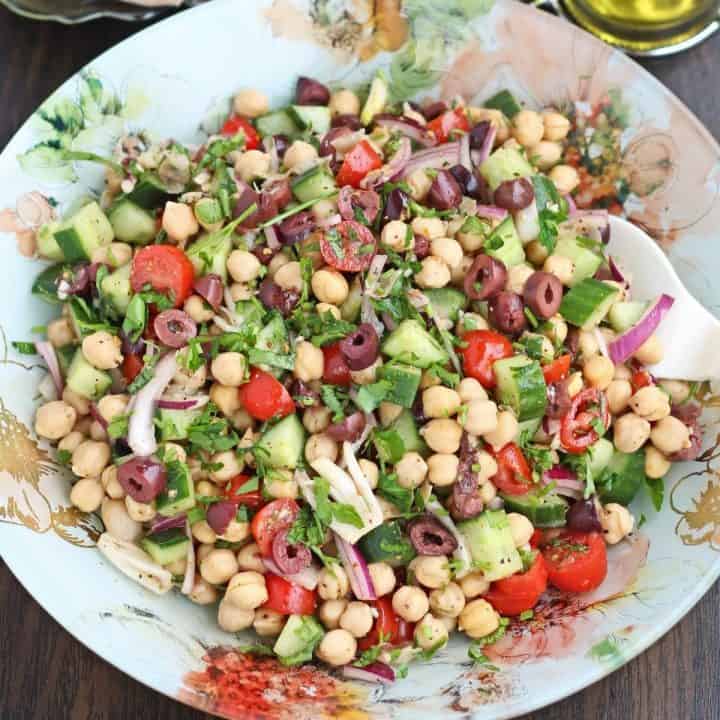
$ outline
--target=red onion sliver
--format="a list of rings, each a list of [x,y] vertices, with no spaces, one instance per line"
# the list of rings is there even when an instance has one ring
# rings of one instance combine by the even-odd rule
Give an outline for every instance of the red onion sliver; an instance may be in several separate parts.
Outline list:
[[[473,166],[470,151],[470,133],[465,133],[460,139],[460,147],[459,151],[460,155],[460,164],[472,173],[473,171]]]
[[[195,280],[193,287],[198,294],[204,298],[213,309],[217,310],[221,303],[223,298],[223,283],[221,278],[218,274],[211,273]]]
[[[627,288],[630,285],[612,256],[609,256],[609,267],[611,275],[613,280],[624,284]]]
[[[367,564],[364,558],[358,549],[346,541],[338,534],[334,532],[334,538],[342,564],[348,576],[353,593],[358,600],[373,600],[377,598]]]
[[[378,661],[361,668],[351,665],[343,665],[342,672],[344,676],[350,679],[374,683],[389,684],[393,683],[395,679],[395,672],[392,667],[384,663]]]
[[[273,559],[263,557],[262,561],[267,570],[297,585],[309,590],[315,590],[319,581],[319,570],[314,563],[297,574],[289,575],[283,574]]]
[[[94,420],[98,422],[102,426],[103,430],[107,431],[108,423],[105,418],[101,414],[98,407],[94,402],[89,402],[89,411]]]
[[[454,142],[448,143],[426,150],[420,151],[412,155],[401,174],[404,179],[417,170],[424,169],[446,169],[460,163],[459,151],[459,141]]]
[[[562,196],[566,201],[568,205],[568,213],[570,217],[576,216],[578,209],[571,195],[566,194]]]
[[[264,232],[268,247],[272,250],[277,250],[282,247],[282,243],[279,238],[277,232],[276,228],[273,224],[264,228]]]
[[[185,410],[192,409],[204,406],[209,400],[209,396],[203,395],[199,395],[199,396],[181,399],[169,397],[161,397],[157,402],[157,408],[176,410]]]
[[[196,561],[194,547],[194,542],[189,521],[186,520],[185,525],[186,533],[189,539],[188,548],[186,559],[186,568],[182,586],[181,587],[181,593],[187,595],[191,593],[193,589],[195,581],[195,573]]]
[[[328,229],[337,225],[342,222],[342,218],[340,214],[336,213],[321,220],[317,221],[317,226],[323,229]]]
[[[398,148],[393,156],[388,163],[378,170],[369,172],[360,182],[361,188],[378,188],[385,183],[393,180],[402,173],[411,157],[412,153],[412,147],[409,139],[405,137],[400,140]]]
[[[663,293],[636,324],[609,344],[608,349],[610,359],[617,365],[625,362],[638,350],[640,346],[650,338],[657,328],[664,316],[673,307],[674,299],[670,296]]]
[[[504,208],[492,205],[478,205],[476,208],[476,215],[492,220],[503,221],[508,215],[508,211]]]
[[[152,522],[150,529],[150,533],[153,534],[174,528],[186,527],[185,526],[187,520],[185,513],[182,513],[168,518],[157,515],[157,519]]]
[[[486,134],[481,148],[471,152],[472,161],[476,166],[480,166],[490,155],[492,151],[497,133],[497,129],[495,125],[491,123],[487,133]]]
[[[388,114],[381,114],[375,116],[373,120],[376,125],[387,128],[389,130],[397,132],[425,147],[430,147],[436,145],[436,139],[434,134],[412,119],[404,116],[395,116]]]
[[[61,397],[64,389],[64,381],[55,349],[53,345],[48,341],[37,341],[35,345],[37,352],[44,360],[52,377],[54,383],[58,393],[58,397]]]

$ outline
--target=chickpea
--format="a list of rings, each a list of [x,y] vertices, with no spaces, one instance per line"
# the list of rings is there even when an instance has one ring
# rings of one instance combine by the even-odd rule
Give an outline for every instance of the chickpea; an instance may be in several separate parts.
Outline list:
[[[498,614],[486,600],[482,599],[475,599],[468,603],[460,614],[458,624],[459,629],[463,631],[470,637],[474,639],[482,638],[495,632],[499,626],[500,619]]]
[[[119,540],[130,542],[135,542],[141,537],[143,532],[141,524],[131,519],[122,500],[104,499],[101,505],[101,518],[107,532],[112,536]]]
[[[252,571],[242,571],[232,575],[229,579],[225,600],[238,607],[249,610],[254,610],[268,601],[268,594],[265,583],[265,579],[262,574]],[[229,560],[225,570],[229,569],[231,564]],[[233,554],[233,559],[237,568],[237,562]]]
[[[342,89],[332,93],[329,104],[330,111],[333,116],[342,115],[358,115],[360,111],[360,102],[358,97],[352,90],[346,89]]]
[[[427,555],[419,555],[411,561],[409,567],[413,572],[418,582],[426,587],[433,589],[443,587],[450,582],[451,576],[449,565],[447,557],[440,555],[433,556]]]
[[[318,585],[318,593],[323,600],[336,600],[346,596],[350,589],[348,576],[344,570],[340,565],[333,564],[332,568],[325,567],[320,571]]]
[[[331,411],[325,406],[309,407],[304,411],[302,421],[305,428],[308,432],[314,434],[321,433],[327,428],[330,423]]]
[[[656,423],[650,433],[650,440],[657,449],[664,454],[667,455],[677,452],[690,446],[690,432],[688,427],[680,420],[672,416],[667,416]]]
[[[227,386],[215,381],[211,386],[209,394],[211,401],[215,403],[223,414],[229,417],[242,408],[238,388],[234,386]]]
[[[401,252],[410,248],[413,244],[413,234],[408,225],[404,222],[400,220],[392,220],[383,227],[381,235],[381,244],[397,252]]]
[[[281,251],[272,257],[267,266],[267,276],[274,280],[276,274],[279,269],[290,262],[291,262],[291,258],[285,251]]]
[[[339,620],[339,626],[343,629],[348,631],[356,638],[361,638],[368,634],[373,625],[374,619],[370,606],[363,602],[357,601],[351,601],[346,607]]]
[[[207,605],[215,603],[218,597],[218,593],[217,589],[208,583],[198,574],[196,574],[194,584],[189,596],[190,600],[196,604],[201,605]]]
[[[257,257],[253,254],[244,250],[236,249],[231,252],[227,261],[227,269],[233,279],[237,282],[248,283],[254,281],[260,274],[262,266]]]
[[[611,360],[603,355],[598,354],[587,359],[583,368],[583,374],[588,384],[592,387],[604,390],[609,386],[612,381],[614,372],[614,365]]]
[[[560,162],[563,153],[563,149],[561,143],[546,140],[542,140],[528,150],[528,154],[533,163],[541,170],[547,171]]]
[[[72,455],[72,470],[74,474],[80,477],[99,477],[102,472],[108,463],[111,455],[110,447],[106,442],[102,442],[91,440],[85,440],[76,448]]]
[[[258,608],[254,612],[253,628],[258,635],[262,637],[274,637],[280,634],[284,626],[286,617],[277,612],[269,609]]]
[[[617,415],[626,409],[632,394],[632,388],[630,384],[627,380],[612,380],[606,390],[606,395],[610,411],[613,415]]]
[[[461,265],[463,258],[463,249],[458,241],[447,237],[443,237],[432,240],[431,245],[431,255],[443,261],[450,269],[457,268]]]
[[[572,281],[574,270],[574,263],[569,258],[558,255],[549,255],[543,266],[543,270],[554,275],[564,285],[569,285]]]
[[[60,440],[58,444],[58,450],[60,450],[72,453],[85,438],[85,437],[82,433],[75,431],[71,431]]]
[[[423,200],[429,191],[433,181],[423,169],[419,169],[412,172],[405,180],[410,190],[410,194],[413,199],[419,202]]]
[[[429,602],[425,593],[420,587],[405,585],[399,588],[393,595],[392,602],[392,606],[395,613],[408,622],[417,622],[429,611]]]
[[[120,338],[105,331],[97,331],[85,337],[82,343],[82,352],[88,362],[96,368],[105,370],[118,367],[123,360],[121,349],[121,342]]]
[[[566,388],[568,393],[571,398],[575,397],[583,388],[583,376],[581,372],[574,372],[576,373],[571,373],[567,380]]]
[[[364,458],[357,460],[360,468],[372,489],[376,489],[379,479],[379,469],[376,463],[373,462]]]
[[[157,513],[155,500],[149,503],[143,503],[135,501],[131,496],[127,495],[124,499],[129,516],[134,520],[142,523],[151,521]]]
[[[73,486],[70,495],[70,499],[73,505],[83,512],[90,513],[97,511],[100,507],[104,497],[104,489],[100,482],[96,479],[90,478],[84,478],[77,481]]]
[[[542,266],[548,256],[548,251],[546,247],[537,240],[532,240],[525,248],[527,259],[535,266]]]
[[[264,178],[269,175],[271,166],[271,160],[270,155],[257,149],[244,151],[237,159],[234,164],[235,174],[247,183],[249,183],[257,178]]]
[[[478,493],[480,498],[485,505],[489,505],[494,500],[497,495],[497,490],[494,484],[488,480],[481,480],[480,483]]]
[[[688,399],[690,392],[690,388],[688,383],[683,381],[669,380],[661,380],[660,385],[669,395],[673,404],[680,404],[684,402]]]
[[[625,380],[630,381],[632,377],[633,373],[627,366],[623,365],[618,365],[615,367],[614,380]]]
[[[518,421],[511,411],[500,411],[497,416],[497,425],[495,430],[488,432],[483,435],[484,439],[492,446],[494,450],[498,450],[506,444],[515,440],[519,431]]]
[[[430,606],[433,612],[443,615],[453,617],[457,617],[463,609],[466,603],[466,599],[461,586],[454,582],[449,582],[445,587],[436,589],[431,592],[429,600]]]
[[[466,599],[470,600],[486,593],[490,587],[490,583],[481,572],[472,572],[459,579],[460,586],[464,594]]]
[[[333,630],[339,627],[340,619],[348,605],[348,600],[344,599],[338,599],[328,600],[321,604],[318,611],[318,618],[327,630]]]
[[[660,362],[663,358],[664,354],[662,346],[659,339],[656,335],[652,335],[638,348],[633,357],[638,361],[644,365],[653,365]]]
[[[477,253],[484,245],[486,239],[485,235],[479,232],[466,232],[458,231],[456,234],[457,239],[465,252],[471,254]]]
[[[507,518],[512,536],[516,547],[522,547],[528,543],[534,532],[534,528],[531,522],[523,515],[519,513],[508,513]]]
[[[223,599],[220,603],[218,609],[218,624],[225,631],[234,633],[244,630],[252,626],[255,616],[254,611],[240,608]]]
[[[349,287],[347,281],[342,274],[336,271],[328,269],[322,269],[314,273],[311,282],[312,289],[317,299],[323,302],[335,305],[340,305],[347,299],[349,292]]]
[[[326,303],[320,302],[316,304],[316,311],[318,315],[323,316],[329,312],[334,319],[341,320],[341,312],[337,306]]]
[[[316,459],[322,457],[328,458],[334,462],[337,459],[339,450],[337,442],[324,433],[321,433],[310,436],[305,445],[305,458],[310,464]]]
[[[56,440],[69,434],[74,426],[77,419],[77,412],[73,407],[64,401],[60,400],[55,400],[47,403],[39,407],[36,413],[35,422],[35,431],[38,436],[53,440]]]
[[[316,162],[318,157],[317,151],[313,145],[301,140],[295,140],[286,151],[283,160],[285,167],[293,173],[300,173],[306,170]]]
[[[421,260],[421,270],[415,274],[415,281],[420,287],[427,288],[440,288],[444,287],[450,282],[451,276],[450,269],[446,263],[438,258],[431,255]]]
[[[510,290],[518,294],[522,295],[523,289],[529,277],[535,273],[535,269],[524,263],[522,263],[509,268],[505,288],[506,290]]]
[[[222,352],[213,359],[211,365],[211,373],[220,384],[227,387],[237,388],[245,381],[247,372],[247,364],[245,356],[238,352]]]
[[[213,549],[208,554],[200,563],[200,572],[203,578],[208,582],[212,584],[223,584],[230,580],[238,571],[238,565],[236,557],[232,550],[228,549]]]
[[[98,410],[105,421],[109,423],[115,418],[126,413],[129,396],[122,394],[110,394],[103,397],[98,401],[97,406]]]
[[[96,441],[107,440],[108,436],[104,426],[100,422],[93,420],[90,425],[89,430],[89,434],[91,439]]]
[[[670,404],[668,396],[659,386],[651,385],[639,389],[630,399],[629,404],[631,409],[638,415],[651,422],[658,421],[670,414]]]
[[[524,109],[518,112],[512,120],[512,126],[511,131],[514,138],[522,145],[528,147],[536,145],[543,139],[544,129],[543,119],[540,114],[532,110]]]
[[[393,568],[386,563],[382,562],[368,564],[368,568],[375,592],[379,597],[389,594],[395,589],[396,579]]]
[[[395,466],[395,471],[397,475],[398,484],[407,489],[413,489],[420,486],[425,480],[428,471],[428,467],[423,458],[417,452],[409,452],[404,454],[400,461]]]
[[[94,421],[93,421],[92,417],[85,416],[78,419],[73,427],[73,432],[78,432],[86,436],[90,434],[92,427]]]
[[[478,436],[494,432],[498,426],[498,415],[497,406],[494,401],[477,399],[472,401],[468,404],[468,409],[464,426],[466,431],[472,435]]]
[[[211,497],[219,497],[222,493],[221,488],[207,480],[201,480],[195,483],[195,489],[196,495],[208,496]]]
[[[551,169],[548,175],[555,185],[559,193],[563,195],[571,193],[579,184],[580,180],[579,175],[576,169],[570,165],[560,164]]]
[[[222,483],[226,482],[242,472],[244,465],[243,459],[238,457],[233,449],[214,454],[211,458],[211,463],[222,466],[210,472],[210,479],[217,483]]]
[[[216,534],[204,519],[191,524],[191,530],[193,537],[201,543],[210,544],[214,544],[217,539]]]
[[[495,144],[496,146],[505,142],[509,137],[510,130],[508,121],[504,114],[499,110],[469,106],[467,109],[472,123],[475,124],[485,120],[489,121],[496,129],[496,135]]]
[[[283,290],[291,290],[302,291],[303,283],[301,268],[300,263],[296,261],[291,261],[281,266],[274,275],[274,280]]]
[[[173,378],[172,383],[189,390],[198,389],[205,385],[207,378],[207,370],[205,364],[193,371],[187,370],[182,364],[185,352],[181,350],[178,355],[178,368]]]
[[[188,204],[167,201],[164,208],[162,218],[162,228],[167,234],[171,240],[178,244],[183,245],[187,242],[189,238],[198,233],[199,229],[199,225],[192,208]]]
[[[545,140],[558,141],[565,139],[570,129],[570,120],[558,112],[552,111],[544,111],[542,115],[544,127],[544,136]]]
[[[425,650],[429,650],[434,649],[446,643],[448,639],[449,633],[448,629],[442,620],[434,617],[431,613],[427,613],[415,627],[414,636],[416,645]]]
[[[379,407],[379,413],[381,425],[386,426],[390,425],[403,411],[403,407],[393,403],[382,401]]]
[[[256,118],[267,113],[269,109],[269,104],[267,96],[263,93],[254,89],[243,89],[236,94],[233,99],[233,109],[236,114],[250,118]]]
[[[421,378],[419,386],[420,390],[425,390],[429,388],[438,386],[442,384],[442,382],[436,373],[427,370],[423,370],[421,374]]]
[[[446,454],[452,454],[458,451],[462,434],[462,428],[460,424],[454,420],[445,418],[440,418],[432,420],[425,425],[420,432],[429,446],[434,452]]]
[[[243,541],[250,537],[250,525],[246,522],[240,522],[232,518],[225,531],[219,538],[221,540],[232,543],[238,543]]]
[[[488,395],[484,387],[475,378],[467,377],[458,384],[457,391],[461,400],[461,402],[467,404],[474,400],[488,400]]]
[[[306,341],[300,341],[296,347],[296,357],[293,371],[295,376],[303,382],[322,379],[324,368],[324,357],[322,349]]]
[[[648,421],[631,412],[629,412],[616,419],[614,423],[614,432],[613,439],[615,447],[622,452],[629,453],[634,452],[644,445],[650,435],[651,427]]]
[[[429,457],[427,461],[428,471],[428,478],[431,484],[435,486],[444,487],[451,485],[456,481],[459,462],[457,455],[449,454],[438,453]]]
[[[330,665],[337,666],[347,665],[355,656],[357,649],[357,642],[354,636],[346,630],[339,628],[330,631],[323,637],[316,651],[317,657]]]
[[[280,472],[275,472],[270,476],[265,478],[263,489],[270,497],[277,498],[284,498],[297,499],[299,495],[298,483],[293,479],[292,475],[286,476]]]
[[[459,395],[456,391],[446,387],[439,385],[425,389],[422,395],[423,411],[426,417],[431,418],[446,418],[455,414],[459,411],[461,404],[461,399]]]
[[[129,244],[121,242],[114,242],[110,244],[97,247],[91,254],[91,262],[107,264],[114,268],[117,268],[130,262],[132,258],[132,248]]]
[[[210,544],[202,544],[198,547],[197,547],[195,555],[198,566],[214,549],[214,545]]]
[[[68,317],[60,317],[50,322],[47,327],[47,337],[53,347],[58,348],[66,346],[73,343],[75,338],[73,327]]]
[[[100,476],[100,481],[104,489],[105,494],[112,499],[124,499],[125,493],[117,478],[117,466],[113,464],[107,466]]]
[[[600,522],[603,529],[603,535],[607,544],[612,545],[619,543],[624,538],[632,531],[634,524],[634,519],[631,513],[622,505],[615,503],[609,503],[603,507],[603,511],[600,514]]]
[[[656,479],[664,477],[670,469],[671,463],[663,454],[652,445],[648,445],[645,449],[645,473],[649,478]]]
[[[164,564],[164,567],[173,575],[178,577],[182,577],[186,574],[187,566],[187,559],[183,557],[170,563]]]
[[[237,557],[239,571],[253,571],[261,574],[265,573],[265,569],[257,543],[251,543],[238,550]]]
[[[555,315],[545,322],[542,332],[550,341],[557,345],[561,345],[566,340],[568,332],[568,327],[563,318],[559,315]]]

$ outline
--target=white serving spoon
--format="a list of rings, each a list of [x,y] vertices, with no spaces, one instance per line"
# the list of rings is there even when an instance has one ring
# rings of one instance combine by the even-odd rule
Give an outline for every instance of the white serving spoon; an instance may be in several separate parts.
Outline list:
[[[655,333],[661,342],[664,350],[664,359],[659,363],[648,368],[656,378],[698,380],[720,379],[720,322],[693,297],[683,285],[665,254],[651,237],[630,222],[611,216],[610,220],[611,234],[607,252],[618,260],[619,267],[631,274],[632,298],[640,300],[652,300],[664,293],[674,298],[674,304],[664,317]]]

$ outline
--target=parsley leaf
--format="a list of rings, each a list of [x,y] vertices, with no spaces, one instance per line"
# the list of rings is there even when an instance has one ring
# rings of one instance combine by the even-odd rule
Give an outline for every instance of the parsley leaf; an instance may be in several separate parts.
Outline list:
[[[508,618],[502,617],[499,624],[498,628],[491,634],[472,642],[468,650],[468,655],[475,663],[483,665],[489,670],[494,671],[500,670],[496,666],[489,664],[489,659],[484,652],[484,648],[497,642],[505,635],[509,622]]]
[[[390,639],[390,634],[385,635],[382,631],[380,631],[377,644],[374,645],[361,653],[360,657],[356,661],[352,663],[355,667],[365,667],[377,661],[385,645]]]
[[[112,419],[108,425],[107,430],[107,434],[111,439],[115,439],[126,436],[128,432],[129,420],[129,414],[119,414]]]
[[[552,181],[544,175],[535,175],[532,179],[536,203],[538,210],[540,231],[538,240],[547,249],[548,253],[553,253],[558,235],[558,225],[568,218],[568,204],[560,194]]]
[[[154,355],[145,355],[143,358],[145,364],[140,372],[130,384],[127,389],[129,394],[134,394],[144,387],[154,377],[155,367],[160,356],[158,352]]]
[[[190,455],[203,451],[210,453],[226,451],[237,446],[239,439],[235,431],[231,429],[227,420],[221,416],[217,407],[213,402],[209,402],[203,409],[202,414],[191,423],[188,429],[188,439],[190,443]]]
[[[345,417],[344,405],[348,397],[347,393],[332,385],[322,385],[320,391],[322,402],[330,409],[333,414],[333,422],[341,422]]]
[[[378,481],[377,494],[393,504],[403,513],[409,513],[412,508],[414,495],[413,490],[405,488],[399,485],[396,473],[388,474],[380,472]]]
[[[377,382],[361,386],[354,401],[357,406],[366,413],[372,413],[387,397],[392,388],[392,384],[387,380],[382,380]]]
[[[652,479],[646,476],[645,481],[645,486],[651,500],[656,511],[661,511],[664,499],[664,479],[662,478]]]
[[[37,351],[35,343],[31,342],[17,341],[12,341],[11,346],[19,353],[25,355],[36,355]]]

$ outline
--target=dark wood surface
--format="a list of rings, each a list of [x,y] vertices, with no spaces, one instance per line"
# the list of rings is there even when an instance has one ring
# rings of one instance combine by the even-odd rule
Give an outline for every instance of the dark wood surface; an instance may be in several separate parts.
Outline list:
[[[15,580],[4,563],[0,563],[0,719],[7,720],[103,720],[113,718],[151,718],[155,720],[200,720],[207,717],[162,696],[126,676],[94,655],[55,623]],[[605,680],[568,699],[525,718],[535,720],[720,720],[720,585],[716,584],[695,609],[651,649]],[[72,27],[21,20],[0,7],[0,148],[4,146],[23,121],[60,83],[100,53],[140,28],[117,21],[103,21]],[[649,62],[645,65],[686,102],[716,137],[720,137],[720,93],[717,89],[720,70],[720,35],[682,56]]]

